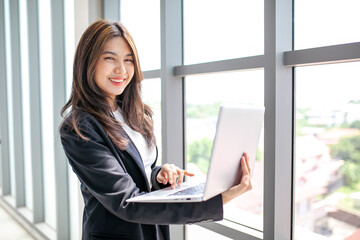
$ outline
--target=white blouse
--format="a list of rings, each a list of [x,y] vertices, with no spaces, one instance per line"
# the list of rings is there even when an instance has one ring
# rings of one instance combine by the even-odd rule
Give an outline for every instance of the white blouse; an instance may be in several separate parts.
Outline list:
[[[117,111],[113,112],[114,116],[115,116],[116,120],[118,120],[123,128],[129,136],[139,152],[141,156],[144,165],[145,171],[150,187],[152,187],[151,182],[151,166],[154,161],[155,161],[156,155],[156,150],[155,146],[152,146],[149,150],[149,148],[144,137],[138,132],[129,127],[125,122],[121,112],[119,108]]]

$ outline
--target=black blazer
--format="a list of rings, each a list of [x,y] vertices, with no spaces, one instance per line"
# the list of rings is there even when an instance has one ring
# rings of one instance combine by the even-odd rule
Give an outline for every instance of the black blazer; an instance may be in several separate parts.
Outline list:
[[[197,203],[127,203],[125,199],[150,191],[150,186],[147,179],[141,157],[133,143],[129,138],[129,144],[126,151],[120,150],[110,139],[97,120],[90,114],[84,113],[80,122],[81,131],[89,140],[82,140],[69,125],[63,123],[60,129],[61,141],[70,165],[81,182],[81,189],[84,201],[82,239],[132,239],[136,240],[149,239],[169,239],[169,229],[168,224],[182,224],[221,220],[223,216],[222,197],[219,195],[205,202]],[[160,168],[155,166],[156,159],[152,167],[151,179],[153,190],[165,187],[155,180]]]

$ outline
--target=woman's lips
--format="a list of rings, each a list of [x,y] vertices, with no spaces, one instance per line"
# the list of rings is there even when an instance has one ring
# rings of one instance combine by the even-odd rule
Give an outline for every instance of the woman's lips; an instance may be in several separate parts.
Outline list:
[[[122,86],[125,82],[126,79],[124,78],[109,78],[109,79],[113,85],[118,86]]]
[[[117,83],[121,83],[125,81],[125,79],[123,78],[109,78],[109,80],[110,80]]]

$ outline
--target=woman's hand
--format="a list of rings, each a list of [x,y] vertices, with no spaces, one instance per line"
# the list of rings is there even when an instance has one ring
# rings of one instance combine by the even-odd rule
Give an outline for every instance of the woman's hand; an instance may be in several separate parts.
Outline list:
[[[228,203],[228,202],[246,192],[252,189],[250,170],[249,161],[249,157],[247,153],[243,153],[245,154],[241,157],[241,166],[242,176],[241,180],[239,184],[233,187],[222,193],[223,203],[224,204]]]
[[[165,185],[168,183],[172,186],[170,187],[174,189],[176,185],[176,179],[177,181],[177,185],[180,186],[181,186],[182,183],[185,175],[188,176],[194,176],[194,174],[187,171],[188,170],[183,170],[177,167],[173,164],[164,164],[159,172],[157,176],[157,181]]]

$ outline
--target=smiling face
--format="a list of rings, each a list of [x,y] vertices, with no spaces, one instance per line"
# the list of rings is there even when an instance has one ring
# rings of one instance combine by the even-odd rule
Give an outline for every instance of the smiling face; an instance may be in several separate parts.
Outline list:
[[[105,45],[103,50],[96,64],[95,69],[95,77],[94,75],[95,82],[98,87],[105,92],[106,95],[110,97],[109,102],[113,109],[116,110],[116,96],[121,95],[126,87],[130,82],[134,74],[134,59],[133,54],[126,40],[122,37],[114,37],[108,41]]]

